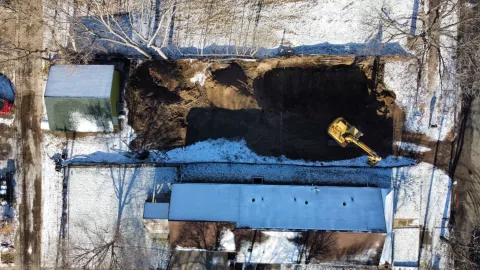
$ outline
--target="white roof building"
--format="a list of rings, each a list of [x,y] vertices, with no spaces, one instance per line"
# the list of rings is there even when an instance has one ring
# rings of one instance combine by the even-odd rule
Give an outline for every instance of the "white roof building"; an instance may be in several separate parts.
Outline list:
[[[346,187],[271,185],[227,184],[173,184],[170,206],[169,220],[184,221],[213,221],[234,222],[238,228],[289,230],[321,230],[344,231],[387,232],[384,206],[385,196],[390,191],[386,189],[363,187]]]
[[[111,94],[112,84],[114,73],[114,65],[55,65],[50,68],[45,95],[51,97],[60,97],[101,98],[109,98]]]
[[[95,132],[113,132],[115,126],[118,126],[118,115],[117,106],[120,102],[120,74],[114,70],[114,65],[55,65],[50,68],[44,99],[49,125],[49,129],[56,131]]]

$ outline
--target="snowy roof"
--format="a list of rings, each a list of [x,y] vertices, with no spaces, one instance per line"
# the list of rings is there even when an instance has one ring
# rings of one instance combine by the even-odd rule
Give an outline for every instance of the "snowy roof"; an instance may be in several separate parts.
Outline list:
[[[109,98],[111,93],[113,77],[114,75],[114,65],[55,65],[50,68],[47,84],[45,92],[45,96],[52,97],[80,97]]]
[[[144,211],[143,218],[146,219],[168,219],[169,205],[169,203],[150,203],[146,202],[144,205]]]
[[[276,185],[212,184],[174,184],[170,204],[169,220],[200,221],[213,221],[236,222],[238,227],[243,227],[255,229],[325,230],[352,231],[373,231],[382,232],[386,231],[382,193],[382,189],[378,188],[358,187],[327,187]]]

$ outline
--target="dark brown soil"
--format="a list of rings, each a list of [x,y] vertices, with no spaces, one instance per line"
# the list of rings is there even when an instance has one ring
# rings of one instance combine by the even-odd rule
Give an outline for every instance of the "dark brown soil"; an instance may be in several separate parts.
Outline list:
[[[15,136],[15,126],[9,126],[5,124],[0,124],[0,160],[5,160],[10,158],[11,156],[12,147],[8,141],[8,139],[16,137]]]
[[[384,157],[392,152],[393,122],[392,117],[386,117],[386,111],[394,104],[395,94],[385,89],[375,92],[372,77],[372,59],[365,59],[360,62],[345,58],[306,57],[302,58],[293,58],[246,62],[218,63],[177,61],[172,63],[158,62],[148,62],[139,67],[132,77],[126,94],[129,111],[129,121],[138,136],[132,145],[134,149],[146,148],[151,149],[166,149],[216,138],[245,139],[249,147],[258,154],[269,156],[277,156],[284,155],[289,158],[300,158],[310,160],[333,160],[350,158],[362,155],[362,151],[354,147],[345,149],[336,145],[326,132],[329,124],[336,118],[341,116],[360,129],[366,135],[361,139]],[[207,69],[207,80],[203,86],[191,83],[190,78],[197,72]]]
[[[171,221],[168,223],[169,229],[169,239],[172,246],[178,246],[190,248],[195,248],[211,250],[215,249],[215,246],[221,244],[222,232],[226,229],[232,230],[236,227],[234,223],[220,222],[197,222],[175,221]]]

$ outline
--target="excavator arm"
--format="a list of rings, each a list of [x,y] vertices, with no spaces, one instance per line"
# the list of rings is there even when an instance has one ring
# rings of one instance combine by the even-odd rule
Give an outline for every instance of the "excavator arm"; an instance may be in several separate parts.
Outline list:
[[[329,135],[340,145],[345,148],[349,143],[353,143],[363,150],[368,154],[368,164],[373,167],[382,159],[375,152],[362,142],[358,139],[364,134],[358,130],[358,129],[351,125],[344,119],[341,117],[333,121],[331,125],[329,126],[328,131]]]
[[[349,143],[353,143],[359,147],[363,150],[368,154],[368,164],[373,167],[374,166],[380,161],[383,159],[377,155],[374,151],[362,142],[360,141],[356,138],[350,135],[346,135],[345,137],[345,141]]]

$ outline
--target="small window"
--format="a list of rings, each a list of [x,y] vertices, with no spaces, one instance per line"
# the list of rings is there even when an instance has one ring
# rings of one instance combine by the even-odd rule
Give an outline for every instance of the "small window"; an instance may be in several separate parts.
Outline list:
[[[252,177],[252,180],[253,184],[263,184],[264,178],[262,177]]]

